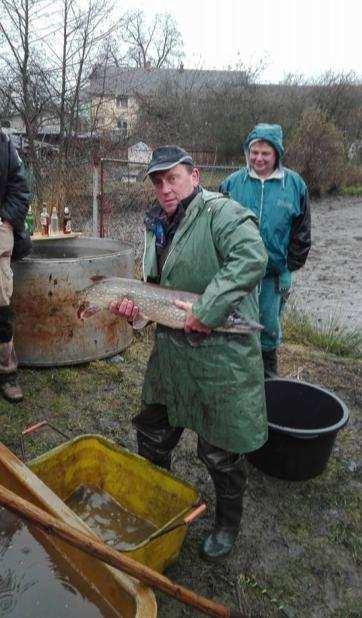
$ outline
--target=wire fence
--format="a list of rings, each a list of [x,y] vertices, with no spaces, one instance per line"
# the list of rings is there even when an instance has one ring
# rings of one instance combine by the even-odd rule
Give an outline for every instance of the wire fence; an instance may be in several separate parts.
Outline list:
[[[69,159],[64,164],[55,159],[42,161],[41,168],[43,187],[42,195],[49,214],[55,206],[61,219],[65,205],[70,209],[72,220],[72,229],[89,235],[111,237],[131,244],[134,249],[137,264],[139,263],[143,244],[143,221],[146,211],[154,200],[153,184],[145,177],[147,162],[131,162],[127,159],[115,158],[101,158],[91,161],[89,156],[79,156]],[[234,166],[199,165],[201,185],[208,189],[217,191],[222,180],[237,168]],[[33,207],[36,227],[40,231],[40,212],[43,205],[35,203]]]
[[[154,200],[154,193],[152,184],[145,176],[147,163],[132,163],[126,160],[112,159],[101,159],[94,170],[94,176],[97,180],[93,185],[96,189],[93,198],[93,206],[98,209],[98,219],[96,227],[102,236],[117,238],[124,242],[131,244],[134,250],[136,267],[136,273],[140,268],[144,229],[143,221],[146,211]],[[236,169],[235,166],[222,166],[203,165],[198,166],[202,186],[210,190],[218,190],[221,181]]]
[[[100,214],[101,235],[109,235],[112,228],[111,221],[116,216],[121,216],[130,211],[136,209],[144,211],[154,199],[152,186],[149,180],[145,180],[146,162],[136,163],[125,160],[104,158],[100,160],[98,169],[93,172],[98,175],[99,196],[98,203]],[[228,175],[237,169],[233,166],[202,165],[198,167],[200,174],[200,183],[207,189],[217,191],[222,180]]]

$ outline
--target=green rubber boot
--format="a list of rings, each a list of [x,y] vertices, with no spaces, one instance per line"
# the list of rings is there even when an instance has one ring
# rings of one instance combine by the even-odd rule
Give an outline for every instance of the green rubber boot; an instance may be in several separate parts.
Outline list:
[[[225,559],[231,552],[234,546],[240,527],[242,512],[242,497],[240,494],[234,497],[218,496],[216,509],[215,524],[213,529],[203,542],[200,549],[200,554],[203,559],[209,562],[219,562]]]
[[[213,481],[216,495],[215,523],[211,532],[202,543],[200,549],[200,555],[205,561],[216,562],[221,561],[230,554],[233,547],[239,531],[242,512],[242,500],[247,481],[244,457],[238,454],[228,452],[209,443],[199,436],[198,445],[198,456],[205,464]]]

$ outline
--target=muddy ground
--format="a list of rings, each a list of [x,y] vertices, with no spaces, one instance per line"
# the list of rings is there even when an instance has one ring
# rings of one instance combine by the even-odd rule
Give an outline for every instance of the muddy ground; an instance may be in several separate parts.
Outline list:
[[[312,236],[313,244],[305,267],[296,274],[294,290],[291,299],[298,308],[306,311],[317,319],[328,320],[331,316],[338,319],[343,323],[362,328],[362,288],[361,283],[362,261],[362,198],[335,197],[312,202]]]
[[[234,554],[222,565],[208,565],[197,556],[199,543],[212,525],[214,501],[212,484],[203,465],[197,460],[195,435],[186,430],[174,453],[173,470],[178,477],[195,485],[208,505],[207,513],[192,524],[177,561],[166,573],[170,578],[204,595],[241,610],[247,616],[285,616],[303,618],[360,617],[361,598],[359,575],[360,571],[361,529],[359,496],[361,488],[361,455],[358,437],[361,429],[362,362],[330,356],[309,348],[285,345],[281,349],[281,375],[295,375],[335,391],[349,407],[351,417],[347,428],[339,433],[325,472],[316,478],[303,482],[288,482],[267,476],[248,464],[249,479],[242,527]],[[122,443],[132,450],[136,448],[135,435],[130,422],[139,407],[141,383],[153,337],[152,328],[148,327],[144,333],[135,335],[134,343],[122,354],[110,359],[76,367],[38,370],[23,369],[20,374],[26,397],[21,404],[13,406],[0,399],[0,440],[20,455],[19,433],[27,424],[47,418],[72,436],[95,432]],[[312,254],[309,270],[304,270],[305,285],[312,290],[324,286],[317,308],[325,302],[327,307],[334,289],[346,309],[356,311],[359,291],[350,265],[357,263],[359,200],[333,200],[318,202],[313,210],[315,247]],[[159,618],[179,618],[199,614],[158,593]],[[57,442],[53,435],[45,432],[27,443],[29,454],[33,456],[50,448]],[[133,214],[133,224],[123,224],[119,234],[138,242],[140,231]],[[333,231],[338,250],[334,250],[329,240]],[[329,266],[319,260],[322,255],[328,255]],[[343,270],[342,259],[348,260]]]
[[[282,348],[281,370],[284,375],[300,373],[302,378],[334,390],[348,405],[351,415],[349,426],[339,433],[326,471],[320,476],[305,482],[289,482],[266,476],[248,464],[249,478],[242,528],[233,556],[222,565],[210,565],[201,561],[198,555],[198,546],[212,524],[214,503],[213,488],[204,466],[197,460],[195,436],[186,430],[174,454],[173,471],[179,478],[195,485],[208,505],[207,513],[192,524],[177,562],[168,569],[166,574],[173,580],[228,606],[241,609],[246,616],[296,616],[305,618],[354,617],[360,616],[360,508],[358,497],[361,487],[361,456],[358,439],[362,393],[362,363],[323,355],[309,349],[287,345]],[[142,379],[152,340],[152,330],[136,336],[134,342],[124,353],[106,361],[100,361],[77,367],[39,370],[22,369],[21,378],[26,397],[17,407],[0,400],[0,439],[20,456],[19,436],[21,429],[33,422],[47,418],[72,437],[86,433],[99,433],[135,451],[136,445],[131,419],[138,409]],[[161,594],[157,594],[160,618],[194,616],[198,613]],[[58,441],[49,431],[27,441],[27,449],[30,457],[48,450]]]

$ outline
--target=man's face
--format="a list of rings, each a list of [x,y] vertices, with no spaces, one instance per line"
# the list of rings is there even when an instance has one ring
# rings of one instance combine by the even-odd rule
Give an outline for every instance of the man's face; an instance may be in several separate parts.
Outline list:
[[[178,165],[168,170],[156,172],[151,175],[151,180],[154,186],[156,197],[168,217],[172,216],[176,210],[178,203],[189,196],[199,184],[199,171],[194,167],[191,172],[189,167],[179,163]]]
[[[250,148],[249,157],[250,164],[251,168],[255,171],[258,176],[265,178],[272,174],[276,166],[276,159],[277,157],[276,152],[271,145],[264,141],[259,141],[252,144]]]

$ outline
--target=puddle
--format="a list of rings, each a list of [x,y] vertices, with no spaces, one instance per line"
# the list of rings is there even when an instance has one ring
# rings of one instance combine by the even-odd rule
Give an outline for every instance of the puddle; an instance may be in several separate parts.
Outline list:
[[[50,546],[45,547],[38,537],[37,532],[31,533],[22,520],[5,509],[0,507],[0,617],[5,618],[59,618],[114,618],[123,614],[115,613],[99,595],[97,591],[90,587],[85,581],[57,551]]]

